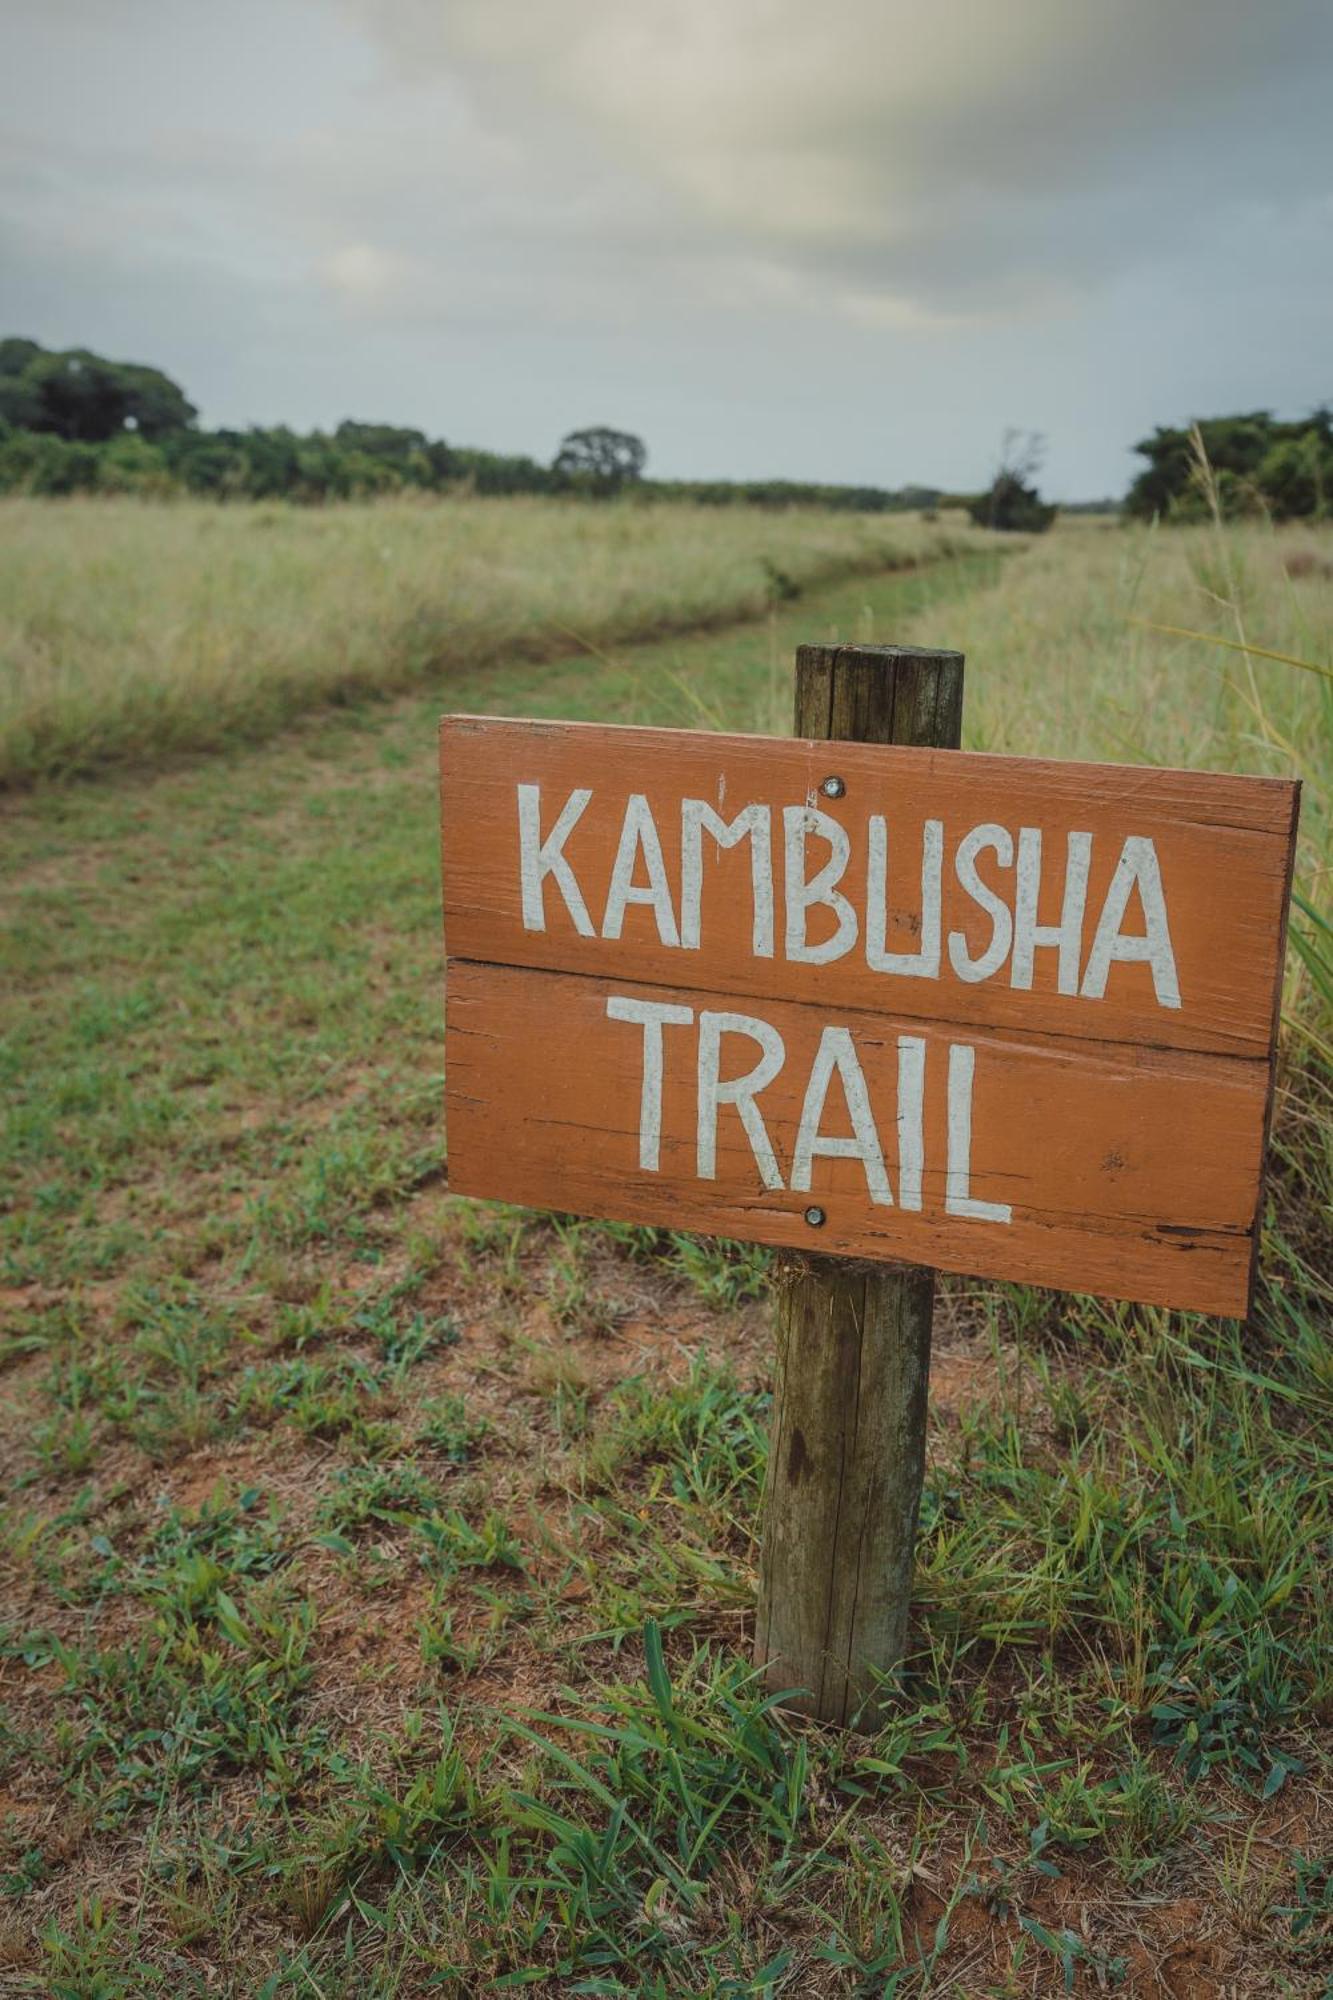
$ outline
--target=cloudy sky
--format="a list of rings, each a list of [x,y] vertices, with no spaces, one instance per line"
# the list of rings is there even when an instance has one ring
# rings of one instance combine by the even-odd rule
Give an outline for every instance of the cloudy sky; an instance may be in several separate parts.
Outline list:
[[[1120,491],[1135,467],[1129,447],[1155,423],[1253,406],[1295,414],[1333,395],[1333,5],[1319,0],[224,0],[0,0],[0,329],[158,363],[183,382],[209,423],[331,425],[347,415],[412,423],[455,441],[550,456],[567,428],[598,421],[640,431],[662,476],[778,475],[882,483],[980,484],[1010,424],[1048,435],[1048,488],[1066,498]]]

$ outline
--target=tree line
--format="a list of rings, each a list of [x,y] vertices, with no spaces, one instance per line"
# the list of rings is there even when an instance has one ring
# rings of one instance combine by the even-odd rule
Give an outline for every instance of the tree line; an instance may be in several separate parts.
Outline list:
[[[299,433],[285,426],[206,430],[182,388],[159,369],[111,361],[84,348],[50,352],[31,339],[0,339],[0,490],[47,495],[126,493],[149,497],[189,494],[220,499],[283,499],[312,503],[404,492],[610,496],[633,492],[656,498],[774,506],[802,504],[867,512],[897,511],[940,503],[940,492],[920,487],[890,489],[783,481],[658,481],[645,478],[646,446],[633,434],[600,425],[570,432],[549,465],[530,457],[458,446],[406,426],[347,420],[330,432]]]
[[[163,371],[141,364],[112,361],[87,349],[48,350],[32,339],[0,338],[0,490],[45,495],[101,493],[322,502],[404,492],[616,496],[779,507],[805,505],[871,514],[963,505],[980,525],[1032,533],[1048,528],[1056,512],[1036,491],[1042,441],[1034,435],[1007,431],[995,475],[983,494],[950,494],[921,484],[897,488],[784,480],[666,481],[646,477],[646,446],[633,434],[601,425],[570,432],[551,461],[455,445],[404,425],[346,420],[331,431],[300,433],[285,426],[205,429],[184,390]],[[1226,517],[1265,512],[1277,519],[1326,516],[1333,505],[1333,412],[1322,406],[1308,417],[1286,423],[1265,412],[1207,419],[1183,428],[1161,427],[1134,448],[1147,462],[1123,504],[1131,516],[1185,521],[1202,518],[1216,506]]]

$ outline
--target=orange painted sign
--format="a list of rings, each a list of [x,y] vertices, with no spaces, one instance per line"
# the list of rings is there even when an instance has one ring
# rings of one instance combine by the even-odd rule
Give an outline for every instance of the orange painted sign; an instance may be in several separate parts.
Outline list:
[[[447,999],[446,1080],[450,1181],[456,1191],[537,1206],[1218,1312],[1245,1313],[1252,1283],[1298,786],[1282,780],[996,757],[951,751],[451,716],[441,732]]]

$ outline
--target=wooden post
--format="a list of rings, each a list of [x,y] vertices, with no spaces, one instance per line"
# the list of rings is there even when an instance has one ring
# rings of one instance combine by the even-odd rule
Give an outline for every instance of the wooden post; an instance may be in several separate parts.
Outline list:
[[[780,1268],[777,1302],[776,1396],[764,1507],[760,1589],[755,1655],[769,1689],[804,1688],[791,1705],[825,1721],[846,1724],[873,1698],[876,1684],[901,1658],[906,1638],[925,1447],[926,1409],[935,1273],[926,1267],[868,1265],[812,1255],[788,1257]],[[961,729],[963,655],[887,646],[804,647],[797,653],[795,734],[838,741],[958,748]]]

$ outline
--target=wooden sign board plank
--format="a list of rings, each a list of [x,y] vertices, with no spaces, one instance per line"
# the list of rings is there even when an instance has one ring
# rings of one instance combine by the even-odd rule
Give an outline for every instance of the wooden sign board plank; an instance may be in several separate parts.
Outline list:
[[[730,998],[693,989],[653,987],[452,961],[447,1062],[451,1184],[471,1193],[589,1214],[887,1261],[902,1260],[1085,1291],[1116,1293],[1128,1271],[1137,1296],[1163,1303],[1186,1296],[1197,1310],[1234,1311],[1246,1293],[1267,1084],[1258,1064],[1152,1050],[1128,1064],[1103,1044],[955,1032],[841,1009],[840,1067],[813,1085],[823,1115],[798,1142],[827,1016],[821,1007],[778,1001],[738,1015]],[[752,1102],[759,1136],[753,1144],[724,1080],[748,1073],[772,1051],[782,1066]],[[856,1157],[817,1150],[853,1130],[845,1079],[860,1074],[870,1112]],[[660,1036],[660,1084],[644,1045]],[[804,1216],[813,1203],[827,1215],[816,1236]],[[741,1023],[761,1020],[767,1048]]]
[[[890,747],[634,728],[452,717],[442,725],[446,941],[458,957],[899,1013],[929,1019],[1261,1056],[1272,1048],[1282,932],[1298,787],[1289,781]],[[1165,897],[1175,999],[1132,945],[1155,871]],[[524,920],[520,786],[540,837],[529,893],[540,928]],[[819,879],[841,834],[847,842],[834,905],[820,900]],[[659,850],[665,893],[650,903],[646,842]],[[1063,920],[1068,893],[1075,952],[1046,941]],[[629,851],[622,893],[612,893],[617,861]],[[1114,889],[1125,919],[1119,927],[1107,905]],[[728,847],[716,837],[749,816]],[[551,834],[573,799],[567,831]]]
[[[465,1193],[875,1259],[891,1259],[1218,1312],[1245,1312],[1251,1283],[1297,787],[1280,781],[671,731],[449,718],[442,729],[447,1010],[446,1085],[451,1186]]]

